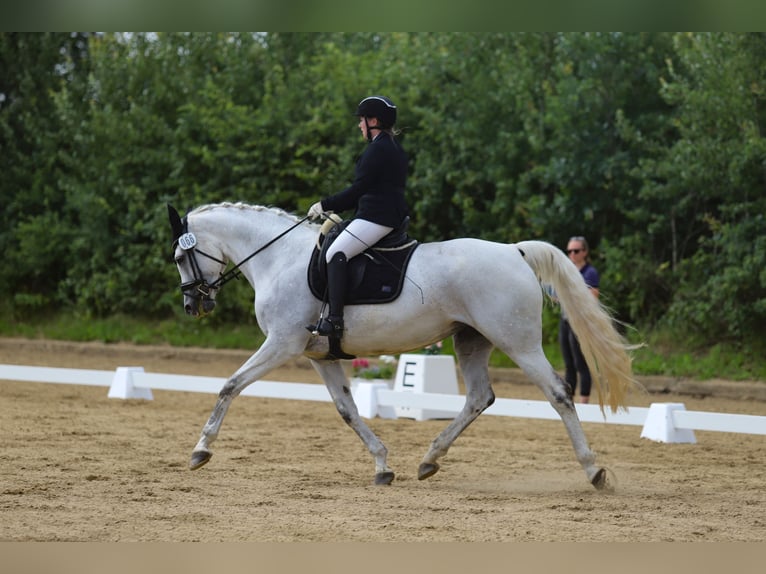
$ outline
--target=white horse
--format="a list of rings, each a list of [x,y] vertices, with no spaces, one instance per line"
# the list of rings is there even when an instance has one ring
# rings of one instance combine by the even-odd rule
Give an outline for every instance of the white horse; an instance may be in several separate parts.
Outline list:
[[[463,430],[495,401],[488,370],[489,355],[495,346],[511,358],[527,375],[561,416],[586,477],[597,489],[612,488],[605,469],[597,466],[584,434],[567,385],[547,361],[541,345],[543,290],[540,283],[552,286],[580,342],[591,370],[601,409],[607,401],[613,411],[625,407],[626,392],[632,383],[630,347],[616,330],[606,309],[590,294],[578,270],[558,248],[541,240],[507,244],[465,238],[419,245],[412,256],[400,297],[390,303],[346,306],[342,349],[349,354],[363,356],[401,353],[426,347],[451,335],[467,393],[464,408],[432,442],[419,467],[418,479],[428,478],[439,470],[438,462]],[[349,381],[339,360],[326,360],[329,339],[312,335],[305,326],[316,321],[323,303],[313,296],[307,283],[307,266],[321,227],[276,208],[227,203],[198,207],[183,219],[168,205],[176,245],[174,255],[181,278],[185,312],[194,316],[212,311],[218,289],[233,272],[241,272],[255,290],[255,318],[266,337],[263,345],[224,383],[213,410],[192,453],[190,468],[194,470],[209,462],[213,443],[232,400],[245,388],[279,366],[301,355],[308,357],[326,385],[341,417],[359,436],[375,459],[375,484],[391,484],[395,474],[387,464],[387,448],[360,417],[350,391]],[[223,274],[229,261],[237,266]]]

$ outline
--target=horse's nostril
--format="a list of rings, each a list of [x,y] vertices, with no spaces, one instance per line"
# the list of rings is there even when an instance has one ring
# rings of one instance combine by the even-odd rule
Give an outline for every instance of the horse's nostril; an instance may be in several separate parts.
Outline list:
[[[216,305],[216,302],[212,300],[204,300],[202,303],[202,309],[204,313],[209,313],[213,311]]]
[[[188,315],[192,315],[194,314],[194,310],[190,304],[186,304],[184,307],[185,311]]]

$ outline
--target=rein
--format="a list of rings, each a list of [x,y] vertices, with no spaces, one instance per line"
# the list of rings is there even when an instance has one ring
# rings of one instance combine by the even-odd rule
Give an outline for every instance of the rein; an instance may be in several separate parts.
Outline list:
[[[186,230],[188,224],[185,217],[183,223],[185,232],[173,242],[180,244],[182,248],[189,253],[194,280],[180,285],[181,292],[195,298],[199,298],[186,292],[191,289],[195,289],[204,298],[209,298],[211,290],[217,290],[230,281],[239,277],[242,273],[240,267],[307,220],[310,216],[306,216],[256,250],[229,270],[221,274],[218,279],[209,284],[202,276],[199,265],[196,260],[195,253],[224,265],[227,263],[201,250],[196,247],[196,237]]]
[[[304,222],[310,218],[306,216],[259,248],[229,270],[224,273],[208,287],[218,289],[233,279],[238,278],[241,274],[240,267],[258,254],[266,249]],[[202,252],[197,250],[200,254],[219,262],[224,263]]]

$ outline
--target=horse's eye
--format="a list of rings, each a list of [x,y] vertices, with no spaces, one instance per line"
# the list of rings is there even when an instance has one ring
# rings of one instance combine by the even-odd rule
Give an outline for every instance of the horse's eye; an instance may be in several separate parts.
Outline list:
[[[184,255],[179,255],[179,256],[175,258],[175,262],[177,265],[181,265],[184,261],[185,259]]]

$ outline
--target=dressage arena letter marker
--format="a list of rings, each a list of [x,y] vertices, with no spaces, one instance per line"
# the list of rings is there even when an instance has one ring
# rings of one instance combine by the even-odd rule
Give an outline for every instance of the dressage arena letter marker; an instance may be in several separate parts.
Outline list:
[[[410,361],[404,362],[404,367],[402,375],[402,386],[405,387],[415,388],[414,376],[416,375],[416,371],[412,370],[409,368],[417,364]]]
[[[459,394],[454,357],[450,355],[401,354],[399,360],[394,386],[395,391],[420,393]],[[451,419],[455,417],[455,412],[418,408],[396,406],[395,410],[398,417],[418,420],[435,419]]]

